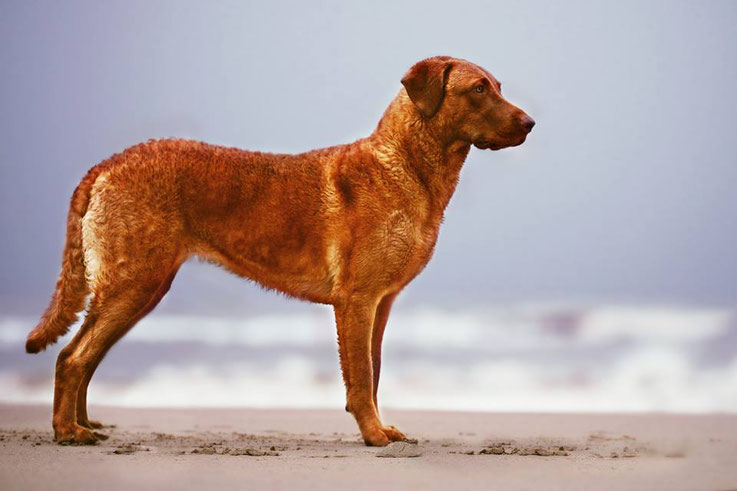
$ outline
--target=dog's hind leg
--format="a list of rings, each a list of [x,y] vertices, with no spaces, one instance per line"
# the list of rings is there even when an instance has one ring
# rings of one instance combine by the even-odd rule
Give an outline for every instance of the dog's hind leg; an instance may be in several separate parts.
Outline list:
[[[70,372],[70,359],[77,350],[80,342],[86,335],[90,328],[96,321],[96,313],[89,311],[80,329],[74,337],[60,352],[57,358],[54,394],[53,423],[55,438],[59,443],[93,444],[97,441],[96,436],[88,429],[75,424],[76,420],[76,404],[70,400],[76,397],[80,383],[80,379]]]
[[[103,424],[97,421],[90,421],[87,414],[86,400],[87,398],[87,390],[91,376],[95,368],[93,368],[85,373],[81,381],[78,389],[76,409],[76,419],[78,425],[91,430],[102,428]],[[96,315],[97,309],[93,301],[90,305],[89,312]],[[90,313],[86,318],[90,318]]]
[[[77,401],[77,423],[81,426],[90,429],[99,429],[105,426],[101,422],[89,419],[87,411],[87,391],[91,377],[96,367],[89,370],[79,387]]]
[[[87,394],[89,383],[97,368],[109,349],[118,339],[114,339],[109,345],[103,346],[96,354],[88,367],[87,367],[80,385],[77,397],[77,423],[81,426],[90,429],[98,429],[103,427],[104,425],[98,421],[88,419],[87,406]],[[122,330],[121,338],[136,322],[153,310],[163,297],[167,293],[178,270],[177,266],[157,288],[155,292],[150,295],[149,299],[142,309],[131,318],[131,324],[126,328]],[[141,295],[141,304],[143,304],[147,295],[145,293]]]
[[[86,424],[86,395],[87,387],[94,371],[110,348],[144,316],[154,308],[169,289],[178,268],[174,267],[163,278],[122,282],[96,293],[90,305],[90,309],[82,329],[73,340],[60,354],[57,364],[53,422],[56,440],[60,443],[91,444],[103,436],[92,432]],[[84,406],[80,412],[80,405]]]

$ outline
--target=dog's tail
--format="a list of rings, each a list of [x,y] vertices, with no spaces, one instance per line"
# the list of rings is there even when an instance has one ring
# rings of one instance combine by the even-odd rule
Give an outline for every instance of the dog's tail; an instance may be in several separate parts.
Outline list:
[[[84,253],[82,242],[82,218],[87,211],[92,185],[100,172],[98,168],[93,168],[87,173],[73,193],[69,210],[67,224],[66,242],[63,254],[62,267],[51,301],[36,328],[29,334],[26,344],[26,352],[31,353],[38,353],[54,342],[68,331],[70,326],[77,320],[77,313],[84,308],[86,297],[89,291],[85,275]]]

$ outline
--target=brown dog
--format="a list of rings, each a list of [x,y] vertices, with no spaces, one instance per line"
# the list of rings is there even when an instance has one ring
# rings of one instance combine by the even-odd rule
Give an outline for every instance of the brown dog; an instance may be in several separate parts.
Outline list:
[[[85,320],[73,340],[60,352],[57,362],[52,424],[57,442],[92,443],[105,436],[90,430],[101,426],[87,417],[86,396],[90,378],[110,347],[157,305],[169,288],[181,264],[191,256],[204,258],[265,286],[304,300],[334,305],[342,371],[347,393],[346,409],[354,415],[366,444],[382,446],[405,437],[400,431],[381,422],[376,405],[383,333],[394,297],[425,267],[433,252],[444,210],[454,191],[461,168],[472,144],[479,148],[495,150],[522,144],[535,123],[527,114],[503,98],[500,84],[489,72],[465,60],[436,56],[415,64],[401,81],[404,86],[386,111],[374,132],[367,138],[347,144],[296,155],[274,155],[181,140],[152,141],[136,145],[92,168],[76,189],[71,200],[62,269],[51,304],[27,341],[27,352],[38,353],[68,330],[91,293]]]

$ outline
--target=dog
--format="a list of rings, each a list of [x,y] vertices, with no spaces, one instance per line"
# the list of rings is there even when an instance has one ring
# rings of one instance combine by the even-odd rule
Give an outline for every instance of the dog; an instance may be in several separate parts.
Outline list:
[[[103,426],[87,417],[86,399],[89,380],[108,350],[163,299],[182,263],[195,255],[285,295],[334,306],[341,366],[346,392],[346,408],[355,418],[366,445],[383,446],[406,438],[397,428],[381,423],[377,400],[383,335],[392,304],[400,291],[423,270],[433,253],[444,211],[455,190],[460,171],[471,147],[495,150],[522,144],[536,122],[502,96],[500,82],[487,70],[462,59],[440,56],[416,62],[401,80],[402,86],[371,135],[352,143],[295,155],[260,153],[184,140],[152,140],[129,148],[90,169],[73,193],[69,209],[62,269],[50,304],[26,342],[26,352],[37,353],[66,333],[87,304],[85,319],[76,335],[59,353],[56,365],[53,411],[54,438],[58,443],[91,444],[107,436],[94,430]]]

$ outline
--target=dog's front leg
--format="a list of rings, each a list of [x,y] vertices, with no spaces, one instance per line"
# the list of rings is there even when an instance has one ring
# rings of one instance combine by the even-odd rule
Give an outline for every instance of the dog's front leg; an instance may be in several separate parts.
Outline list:
[[[346,409],[354,415],[366,445],[381,446],[387,445],[390,441],[402,439],[403,435],[392,427],[384,427],[381,423],[373,397],[373,372],[371,350],[371,338],[378,299],[369,296],[362,295],[351,297],[335,307],[336,320],[340,350],[341,366],[347,394],[347,404]]]
[[[397,294],[391,294],[382,298],[377,307],[373,323],[372,338],[373,385],[373,399],[377,412],[379,408],[378,403],[378,389],[381,367],[382,344],[384,332],[388,319],[392,304]]]

